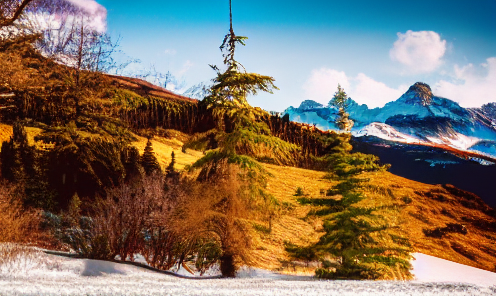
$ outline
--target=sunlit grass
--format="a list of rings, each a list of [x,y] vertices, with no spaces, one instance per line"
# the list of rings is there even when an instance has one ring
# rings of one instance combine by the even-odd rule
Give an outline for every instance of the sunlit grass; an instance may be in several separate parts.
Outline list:
[[[156,137],[151,140],[153,147],[154,152],[160,165],[164,169],[168,166],[171,160],[171,154],[174,150],[176,165],[175,163],[175,168],[179,170],[183,170],[186,165],[190,165],[203,156],[203,153],[198,151],[187,149],[184,154],[181,149],[183,143],[177,139],[168,139],[160,137]],[[136,147],[139,151],[141,155],[142,154],[146,145],[147,141],[145,137],[136,136],[137,140],[131,144]]]
[[[12,125],[8,125],[3,123],[0,123],[0,142],[7,141],[9,141],[11,137],[13,134],[13,129]],[[34,138],[34,137],[42,132],[42,129],[33,127],[26,127],[25,129],[27,134],[28,142],[31,146],[32,145],[36,144]]]
[[[462,205],[461,199],[447,192],[439,185],[431,185],[413,181],[385,172],[372,172],[359,176],[370,179],[364,186],[364,199],[357,206],[371,207],[385,205],[393,206],[397,210],[389,209],[383,211],[387,224],[399,226],[409,239],[417,252],[488,270],[495,271],[496,255],[496,233],[484,229],[470,222],[472,220],[496,223],[496,219],[487,215],[480,210],[468,208]],[[322,217],[317,217],[307,214],[320,207],[298,203],[295,193],[298,187],[302,189],[305,198],[323,198],[327,190],[338,182],[324,178],[325,172],[282,166],[263,164],[264,168],[272,175],[268,177],[267,192],[275,197],[279,205],[278,213],[272,219],[270,224],[268,220],[254,220],[250,222],[258,228],[252,244],[254,264],[257,267],[291,273],[310,274],[316,269],[314,265],[307,266],[301,263],[287,264],[289,259],[285,251],[284,242],[290,242],[300,245],[308,245],[317,241],[322,234]],[[163,170],[170,163],[172,150],[175,154],[177,170],[183,170],[186,165],[190,165],[203,156],[202,152],[188,149],[185,154],[180,150],[187,135],[170,131],[171,138],[154,137],[152,141],[154,152]],[[468,230],[468,234],[450,233],[441,238],[426,237],[423,230],[444,227],[449,223],[463,224]],[[0,141],[8,141],[12,134],[12,126],[0,123]],[[35,144],[34,137],[43,130],[29,127],[26,128],[29,144]],[[144,137],[136,136],[137,141],[131,143],[142,153],[148,140]],[[443,201],[426,196],[425,192],[433,192],[444,197]],[[474,261],[461,253],[460,248],[473,256]],[[81,136],[96,136],[89,134],[81,134]],[[328,198],[340,198],[338,196]]]

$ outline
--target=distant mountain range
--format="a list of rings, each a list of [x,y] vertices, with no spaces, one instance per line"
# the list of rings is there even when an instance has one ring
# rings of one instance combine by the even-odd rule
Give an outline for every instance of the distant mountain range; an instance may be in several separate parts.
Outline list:
[[[347,101],[348,106],[347,111],[355,124],[351,133],[356,137],[371,136],[386,140],[409,144],[434,145],[447,146],[464,151],[467,151],[496,158],[496,103],[491,103],[484,105],[480,108],[464,108],[454,101],[433,95],[430,86],[424,83],[417,82],[404,94],[396,101],[390,102],[381,108],[369,109],[367,105],[360,105],[351,99]],[[290,107],[285,110],[283,115],[288,114],[290,120],[313,125],[324,130],[338,130],[335,122],[338,115],[338,109],[331,105],[325,106],[310,99],[301,103],[298,108]]]

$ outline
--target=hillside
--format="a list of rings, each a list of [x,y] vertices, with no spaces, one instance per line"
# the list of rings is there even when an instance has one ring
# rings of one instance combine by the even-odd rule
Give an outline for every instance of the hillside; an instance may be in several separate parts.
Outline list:
[[[0,70],[9,69],[0,74],[0,92],[2,100],[0,140],[8,142],[17,126],[19,142],[12,141],[1,154],[12,183],[20,175],[25,187],[25,204],[43,209],[63,227],[65,223],[74,228],[90,225],[80,213],[91,214],[99,209],[92,208],[102,195],[118,194],[118,198],[106,200],[109,211],[122,209],[115,204],[126,194],[117,190],[137,190],[128,196],[131,202],[125,204],[129,216],[141,219],[133,207],[140,207],[145,199],[151,204],[139,209],[143,212],[160,209],[164,219],[149,218],[162,223],[209,214],[205,227],[220,237],[215,243],[200,235],[190,244],[218,259],[220,246],[229,252],[231,241],[222,236],[234,229],[252,240],[248,243],[236,237],[232,240],[251,251],[250,263],[257,267],[289,273],[312,273],[319,264],[314,262],[296,262],[289,257],[285,247],[289,242],[303,247],[317,242],[324,232],[322,218],[312,215],[321,207],[302,203],[295,194],[299,188],[300,196],[310,200],[315,199],[342,200],[340,195],[327,196],[326,192],[339,182],[324,178],[330,165],[329,155],[338,154],[341,145],[348,145],[348,135],[322,131],[309,125],[299,124],[238,102],[240,107],[231,102],[212,111],[208,104],[177,95],[138,79],[112,76],[86,71],[79,72],[44,58],[24,40],[0,46]],[[371,179],[358,188],[366,198],[359,203],[364,209],[391,206],[382,211],[387,222],[408,238],[416,251],[488,270],[495,270],[496,217],[494,212],[476,196],[448,185],[426,185],[380,171],[364,173],[360,177]],[[180,171],[186,181],[180,183],[173,171],[167,183],[147,187],[132,179],[141,177],[148,182],[162,182],[160,178],[150,174],[145,177],[143,155],[149,138],[160,169],[166,170],[175,154],[175,169]],[[91,253],[93,245],[104,244],[110,249],[106,230],[101,230],[104,234],[80,238],[90,240],[89,254],[97,259],[105,259],[114,254],[104,248],[99,249],[104,255]],[[142,228],[135,232],[137,241],[147,246],[151,241],[162,247],[163,231],[172,225],[149,225],[156,237],[141,239]],[[175,217],[167,212],[182,199],[195,203],[196,208],[183,207]],[[239,199],[248,191],[258,193],[250,197],[250,204],[243,208]],[[234,163],[239,164],[240,170],[230,176],[223,169]],[[187,252],[176,258],[169,254],[167,265],[182,262]],[[403,279],[402,274],[391,269],[384,278]],[[118,232],[124,242],[130,236],[115,226],[109,230]],[[187,233],[196,235],[201,223],[194,222]],[[225,180],[239,178],[234,189]],[[168,199],[156,200],[155,192],[163,193]],[[264,207],[272,207],[274,211],[266,215]],[[264,180],[267,187],[256,188]],[[199,170],[188,170],[195,163]],[[201,262],[201,268],[212,262]],[[151,222],[140,220],[141,226]],[[27,144],[22,141],[24,130]],[[128,253],[120,247],[117,252]],[[249,183],[246,188],[238,184]],[[204,245],[213,249],[203,250]],[[165,207],[164,200],[171,203]],[[150,188],[157,191],[147,193]]]
[[[494,211],[486,205],[475,195],[455,188],[449,185],[429,185],[413,181],[385,172],[364,173],[371,181],[363,188],[368,200],[363,201],[363,205],[392,204],[402,208],[400,212],[389,219],[402,221],[402,227],[413,244],[415,251],[463,264],[495,272],[494,263],[496,259],[496,221]],[[281,206],[280,214],[272,221],[272,231],[268,232],[269,226],[268,221],[252,220],[256,235],[253,244],[255,267],[271,270],[277,270],[287,273],[311,274],[317,265],[303,262],[292,262],[285,251],[285,241],[301,245],[306,245],[317,241],[322,234],[322,221],[316,217],[308,216],[308,212],[319,207],[299,204],[295,193],[298,187],[302,188],[305,195],[309,197],[322,197],[324,192],[337,182],[325,179],[325,172],[286,166],[262,164],[271,175],[268,181],[267,191],[275,197]],[[176,132],[177,138],[155,137],[152,141],[158,161],[165,168],[170,161],[171,151],[175,152],[178,169],[183,170],[185,166],[190,165],[200,158],[204,153],[188,149],[185,154],[180,150],[187,135]],[[465,234],[450,231],[438,238],[425,235],[425,231],[446,227],[450,223],[462,225],[468,230]],[[1,140],[5,142],[12,134],[12,127],[3,123],[0,127]],[[137,140],[131,143],[141,151],[145,148],[146,138],[136,136]],[[28,128],[29,139],[33,139],[40,129]]]
[[[494,246],[496,242],[496,221],[493,211],[476,196],[467,192],[460,191],[448,185],[427,185],[396,176],[387,172],[368,173],[363,176],[371,179],[365,190],[368,199],[363,204],[395,204],[399,207],[404,206],[397,217],[389,217],[393,220],[398,219],[405,222],[402,227],[418,252],[495,272],[494,262],[496,258],[496,254]],[[268,170],[275,176],[269,181],[269,191],[283,203],[287,203],[288,212],[282,215],[274,226],[274,235],[262,235],[262,245],[266,250],[259,250],[261,260],[260,267],[271,268],[278,267],[279,262],[284,256],[283,241],[289,240],[295,243],[309,242],[316,240],[322,230],[321,221],[305,217],[313,207],[299,205],[294,194],[297,187],[301,187],[305,193],[312,197],[321,197],[321,190],[331,187],[331,183],[323,179],[324,173],[315,171],[284,167],[268,166]],[[431,230],[445,227],[449,223],[465,225],[468,234],[453,233],[449,232],[441,238],[427,237],[423,230]]]

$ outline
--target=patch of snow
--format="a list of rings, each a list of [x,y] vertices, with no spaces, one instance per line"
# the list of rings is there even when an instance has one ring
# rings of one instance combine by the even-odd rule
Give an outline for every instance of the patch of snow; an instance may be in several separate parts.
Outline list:
[[[415,281],[420,282],[432,282],[455,283],[465,283],[483,286],[494,286],[496,289],[496,273],[457,263],[451,261],[420,253],[414,253],[413,256],[417,259],[412,261],[413,269],[413,273],[415,276]]]
[[[460,133],[456,133],[456,135],[449,137],[441,137],[445,144],[452,147],[462,150],[466,150],[475,145],[482,140],[478,138],[466,136]]]
[[[291,275],[278,273],[262,269],[243,266],[237,273],[237,278],[243,279],[256,278],[263,279],[286,280],[300,280],[298,281],[307,280],[314,280],[316,279],[312,276]]]
[[[418,138],[401,132],[397,130],[393,127],[384,123],[374,122],[360,129],[352,130],[352,135],[356,137],[369,136],[374,136],[386,140],[400,143],[425,145],[430,144],[446,145],[461,151],[468,151],[491,157],[496,157],[495,146],[489,146],[489,148],[479,145],[482,141],[480,138],[464,135],[460,133],[456,133],[449,136],[439,136],[441,137],[426,136],[424,140]],[[485,165],[491,165],[494,163],[477,159],[473,160]]]
[[[39,263],[36,267],[30,266],[26,269],[13,272],[0,271],[0,295],[217,295],[234,295],[238,296],[249,295],[296,295],[309,296],[332,295],[340,296],[357,295],[479,295],[487,296],[496,294],[496,274],[425,255],[415,254],[417,260],[413,262],[416,281],[336,281],[318,280],[308,276],[290,276],[259,269],[242,268],[239,272],[239,278],[231,279],[188,280],[152,272],[138,267],[94,260],[64,258],[37,252]]]
[[[386,140],[411,144],[416,143],[418,144],[426,142],[410,135],[405,134],[398,131],[393,127],[389,125],[384,123],[374,122],[361,129],[357,131],[353,131],[352,133],[355,137],[368,136],[374,136]]]
[[[441,139],[434,137],[426,136],[426,138],[429,142],[437,144],[445,144],[445,142]]]
[[[110,274],[117,274],[126,275],[126,270],[125,265],[113,263],[113,262],[102,261],[98,260],[82,259],[84,262],[84,268],[82,272],[81,271],[81,276],[100,276]]]

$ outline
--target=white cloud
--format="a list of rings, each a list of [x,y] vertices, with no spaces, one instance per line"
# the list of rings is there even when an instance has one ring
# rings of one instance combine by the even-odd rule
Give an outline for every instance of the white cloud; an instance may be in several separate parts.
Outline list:
[[[101,33],[105,32],[107,28],[107,24],[106,20],[107,16],[107,11],[105,7],[98,3],[94,0],[65,0],[71,3],[80,8],[85,16],[86,16],[88,20],[86,25],[91,28]]]
[[[182,76],[191,69],[194,65],[194,63],[189,60],[187,60],[183,65],[180,71],[178,73],[177,71],[177,76],[180,77]]]
[[[106,15],[106,9],[102,5],[98,3],[94,0],[65,0],[79,7],[85,11],[87,13],[93,15],[102,14],[103,11]]]
[[[305,83],[303,87],[305,91],[305,99],[309,99],[326,105],[332,98],[337,89],[338,82],[343,87],[348,96],[360,104],[366,104],[369,108],[382,107],[388,102],[396,100],[408,89],[408,85],[403,85],[396,89],[391,88],[381,82],[376,81],[360,72],[356,77],[348,77],[345,72],[323,68],[318,70],[313,70],[311,76]]]
[[[412,74],[432,72],[442,64],[442,58],[446,51],[446,40],[442,40],[438,33],[431,31],[421,31],[415,32],[410,30],[405,33],[398,33],[398,39],[394,44],[390,51],[390,57],[393,61],[397,61],[406,67],[407,73]]]
[[[385,84],[381,82],[376,81],[362,73],[360,73],[353,81],[354,86],[351,90],[350,95],[355,101],[366,104],[370,108],[380,107],[384,106],[388,102],[396,100],[408,90],[408,86],[404,85],[400,86],[397,90],[389,87]]]
[[[166,49],[164,52],[165,55],[174,55],[178,52],[174,49]]]
[[[442,80],[435,84],[433,89],[435,95],[441,96],[456,101],[463,107],[479,107],[483,104],[490,102],[496,102],[496,57],[492,57],[487,59],[486,63],[480,65],[480,67],[475,67],[472,63],[462,67],[455,65],[454,70],[455,77],[460,83],[449,82],[444,80]]]
[[[306,96],[305,99],[309,99],[326,105],[333,96],[337,89],[338,83],[347,91],[350,86],[349,80],[345,73],[332,69],[322,68],[313,70],[309,79],[305,83],[303,87]]]

